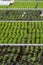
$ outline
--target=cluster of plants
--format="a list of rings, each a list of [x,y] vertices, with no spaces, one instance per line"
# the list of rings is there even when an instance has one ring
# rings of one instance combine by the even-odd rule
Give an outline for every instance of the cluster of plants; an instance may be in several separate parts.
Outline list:
[[[43,43],[43,22],[19,22],[15,21],[17,22],[0,22],[0,43],[3,43],[1,44],[5,43],[9,44],[10,43],[14,44],[14,43],[18,44],[19,43],[24,43],[22,44],[26,43],[31,44],[29,43],[34,44],[34,43],[38,44],[41,43],[39,44]]]
[[[33,20],[38,21],[43,20],[43,16],[41,16],[39,15],[43,12],[39,10],[20,10],[16,9],[18,10],[0,10],[0,20],[7,21],[5,20],[10,21],[10,20],[14,21],[23,20],[28,21],[26,20],[31,21],[35,21]]]
[[[27,29],[28,39],[28,43],[37,43],[35,44],[40,43],[38,44],[42,43],[43,43],[43,39],[42,41],[43,37],[43,22],[39,21],[41,22],[27,22],[27,27],[28,25]]]
[[[36,2],[34,2],[35,0],[33,1],[33,0],[31,0],[31,1],[33,1],[33,2],[30,2],[30,0],[20,0],[20,2],[18,2],[18,0],[15,0],[13,4],[8,6],[0,6],[0,8],[35,8],[37,3],[37,1],[38,1],[38,5],[37,8],[43,8],[43,2],[39,2],[40,0],[36,0]],[[41,1],[42,1],[42,0]],[[21,1],[22,1],[22,2]],[[24,2],[23,2],[24,1]],[[26,1],[26,2],[25,2]]]
[[[27,23],[23,22],[25,23],[21,22],[0,22],[0,43],[24,43],[25,41],[25,39],[27,35]]]
[[[0,65],[43,65],[43,46],[0,46]]]
[[[17,1],[43,1],[43,0],[14,0]]]

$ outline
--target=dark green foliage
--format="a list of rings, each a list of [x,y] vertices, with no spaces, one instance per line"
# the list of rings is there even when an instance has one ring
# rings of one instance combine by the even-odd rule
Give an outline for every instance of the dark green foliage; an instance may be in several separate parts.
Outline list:
[[[24,10],[0,10],[0,20],[4,21],[8,20],[6,21],[20,21],[18,20],[23,21],[42,21],[43,20],[43,16],[40,16],[40,14],[41,10],[26,10],[22,9]],[[26,15],[23,15],[24,12],[26,12]]]
[[[0,46],[0,65],[43,65],[43,47],[41,46]]]

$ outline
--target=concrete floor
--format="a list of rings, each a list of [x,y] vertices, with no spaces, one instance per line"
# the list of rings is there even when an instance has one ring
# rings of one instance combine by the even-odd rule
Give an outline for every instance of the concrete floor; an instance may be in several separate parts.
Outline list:
[[[8,1],[4,1],[0,0],[0,5],[11,5],[9,4],[14,2],[14,0]]]

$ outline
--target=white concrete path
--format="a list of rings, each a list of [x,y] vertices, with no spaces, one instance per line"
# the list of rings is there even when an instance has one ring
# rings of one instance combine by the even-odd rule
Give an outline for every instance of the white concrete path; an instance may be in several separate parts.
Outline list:
[[[14,2],[14,0],[4,1],[0,0],[0,5],[9,5]]]

